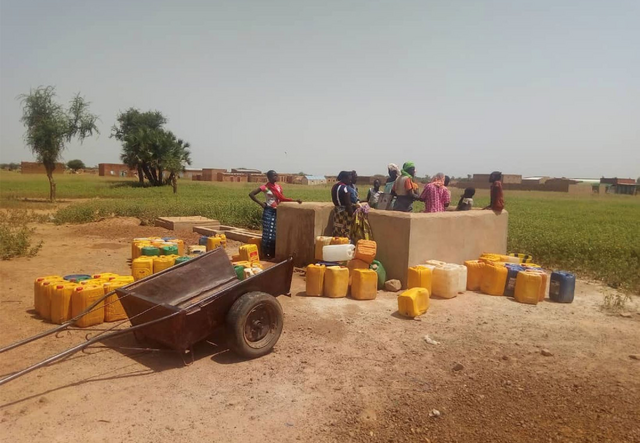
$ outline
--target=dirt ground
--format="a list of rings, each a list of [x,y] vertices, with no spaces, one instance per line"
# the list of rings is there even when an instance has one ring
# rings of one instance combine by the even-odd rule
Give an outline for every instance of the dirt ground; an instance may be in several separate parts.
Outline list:
[[[521,305],[506,297],[493,297],[469,292],[450,300],[433,299],[428,313],[416,321],[396,316],[396,294],[380,292],[376,301],[303,297],[304,279],[295,274],[291,297],[278,297],[285,312],[285,329],[273,353],[257,360],[241,361],[224,347],[206,343],[197,346],[195,363],[185,368],[181,357],[170,353],[129,354],[125,351],[95,349],[42,369],[0,387],[0,419],[3,441],[21,442],[60,441],[112,442],[116,441],[233,442],[261,441],[286,442],[400,441],[431,442],[640,442],[640,318],[636,296],[625,316],[601,311],[602,286],[580,280],[574,303],[567,305],[546,301],[536,306]],[[80,226],[38,225],[37,236],[46,242],[37,257],[1,262],[0,344],[6,344],[52,327],[33,316],[32,281],[39,275],[97,272],[129,273],[130,238],[168,232],[160,228],[142,227],[133,219],[114,219]],[[52,337],[0,355],[0,373],[4,375],[84,340],[85,332],[71,332],[58,338]],[[192,244],[198,237],[190,232],[177,234]],[[133,338],[124,338],[118,344],[135,345]],[[427,344],[427,335],[441,344]]]

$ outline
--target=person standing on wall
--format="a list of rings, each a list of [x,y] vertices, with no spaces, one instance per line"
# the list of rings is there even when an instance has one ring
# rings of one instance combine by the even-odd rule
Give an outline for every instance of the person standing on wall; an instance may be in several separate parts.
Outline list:
[[[267,258],[273,258],[275,255],[276,241],[276,210],[279,203],[297,201],[300,205],[302,200],[294,200],[284,196],[281,186],[277,184],[278,176],[274,170],[270,170],[266,174],[268,180],[266,184],[261,186],[250,192],[249,197],[255,202],[263,208],[262,225],[262,253]],[[261,192],[265,194],[265,203],[258,200],[256,196]]]
[[[367,197],[367,202],[371,208],[377,208],[380,195],[382,193],[380,190],[381,184],[379,179],[375,179],[373,183],[373,187],[369,189]]]
[[[495,212],[500,213],[504,208],[504,201],[502,185],[502,173],[499,171],[495,171],[490,174],[489,181],[491,183],[490,192],[490,205],[483,209],[490,209]]]
[[[386,180],[383,190],[383,192],[379,199],[378,204],[378,209],[385,210],[393,210],[394,205],[395,201],[395,195],[392,194],[393,185],[400,174],[400,169],[395,163],[390,163],[388,166],[388,172],[389,176]]]
[[[425,186],[420,196],[420,200],[425,203],[425,213],[429,213],[444,212],[450,203],[450,194],[445,185],[445,175],[439,171],[434,177],[430,183]]]
[[[406,162],[403,165],[400,177],[395,182],[392,188],[392,193],[396,194],[396,199],[393,210],[403,212],[413,212],[413,202],[419,199],[418,186],[415,182],[415,176],[416,170],[413,162]]]

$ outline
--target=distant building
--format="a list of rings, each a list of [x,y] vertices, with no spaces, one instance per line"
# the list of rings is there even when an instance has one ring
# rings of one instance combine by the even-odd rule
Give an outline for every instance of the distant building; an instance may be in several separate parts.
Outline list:
[[[512,174],[502,174],[502,184],[520,184],[522,181],[522,175]],[[480,183],[484,182],[489,183],[490,174],[473,174],[472,182],[476,183]]]
[[[337,180],[337,176],[325,176],[326,182],[328,184],[335,184]]]
[[[202,175],[202,169],[185,169],[185,170],[179,173],[177,177],[188,180],[195,180],[194,176]]]
[[[221,173],[227,173],[227,169],[206,168],[202,168],[201,180],[204,181],[218,181],[218,174]]]
[[[609,185],[606,189],[606,193],[622,194],[629,195],[637,195],[637,185],[635,180],[630,178],[626,179],[614,178],[604,178],[604,177],[600,179],[600,185]]]
[[[522,179],[522,183],[531,184],[543,184],[548,180],[551,178],[547,176],[540,176],[538,177],[523,177]]]
[[[137,177],[137,170],[130,169],[127,165],[121,164],[114,164],[100,163],[98,166],[98,176],[121,177]]]
[[[222,182],[244,182],[244,183],[248,182],[248,175],[244,173],[235,173],[219,172],[217,175],[217,181]]]
[[[323,176],[319,176],[307,175],[302,178],[302,184],[307,185],[322,185],[327,184],[327,179]]]
[[[35,162],[21,162],[21,174],[46,174],[46,170],[43,164]],[[63,174],[66,168],[65,164],[61,163],[56,163],[54,168],[53,174]]]

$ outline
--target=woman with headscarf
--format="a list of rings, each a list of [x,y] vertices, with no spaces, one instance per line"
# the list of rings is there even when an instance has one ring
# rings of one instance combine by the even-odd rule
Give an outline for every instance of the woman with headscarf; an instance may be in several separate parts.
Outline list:
[[[504,208],[504,201],[502,185],[501,181],[502,179],[502,173],[499,171],[495,171],[490,174],[489,181],[491,183],[490,194],[490,205],[483,209],[490,209],[496,212],[500,213]]]
[[[396,201],[392,210],[404,212],[412,212],[413,208],[413,202],[419,199],[418,186],[414,181],[415,175],[415,166],[413,162],[406,162],[403,165],[400,177],[395,182],[392,188],[392,193],[396,194]]]
[[[274,170],[270,170],[266,174],[268,180],[266,184],[259,187],[252,191],[249,195],[251,199],[263,208],[262,225],[262,252],[265,257],[270,258],[275,257],[276,235],[276,210],[279,203],[297,201],[300,205],[302,200],[294,200],[284,196],[281,186],[277,184],[278,176]],[[255,197],[261,192],[265,194],[265,202],[262,202]]]
[[[429,184],[425,186],[420,196],[420,200],[425,203],[425,208],[424,212],[429,213],[444,212],[450,203],[450,194],[446,186],[447,182],[446,177],[443,173],[439,172],[434,177]]]
[[[462,211],[471,210],[473,206],[473,198],[475,194],[475,188],[469,187],[464,190],[464,194],[461,197],[458,203],[456,211]]]
[[[337,181],[333,186],[331,190],[331,197],[334,205],[333,216],[333,231],[332,235],[335,237],[350,237],[351,227],[353,223],[354,206],[352,200],[352,192],[350,189],[352,178],[352,172],[341,171],[337,177]]]
[[[388,166],[388,177],[382,189],[382,192],[378,200],[377,209],[386,210],[393,210],[394,205],[395,201],[395,196],[392,192],[393,186],[395,182],[400,174],[400,170],[398,166],[391,162]]]

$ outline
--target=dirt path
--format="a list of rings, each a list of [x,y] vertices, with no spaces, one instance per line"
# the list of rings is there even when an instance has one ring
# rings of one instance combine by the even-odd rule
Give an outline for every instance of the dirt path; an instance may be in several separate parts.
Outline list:
[[[420,321],[397,318],[395,295],[381,292],[375,302],[295,296],[304,290],[303,278],[294,276],[293,297],[279,297],[285,312],[285,331],[274,352],[258,360],[240,361],[223,347],[204,343],[197,347],[195,364],[184,368],[181,358],[172,354],[146,354],[130,356],[111,350],[95,350],[33,373],[0,388],[0,421],[4,440],[17,442],[64,441],[111,442],[115,441],[244,442],[255,440],[281,442],[305,441],[538,442],[627,442],[640,441],[640,361],[629,357],[640,353],[640,318],[633,304],[630,318],[601,312],[602,287],[584,282],[578,284],[575,302],[569,306],[546,302],[535,307],[519,304],[507,298],[467,293],[451,300],[433,300],[429,311]],[[162,229],[138,226],[135,220],[119,219],[79,226],[37,226],[45,244],[38,257],[1,262],[0,343],[4,344],[52,327],[32,316],[32,280],[39,275],[103,271],[128,273],[129,242],[132,237],[168,233]],[[83,332],[38,342],[0,356],[0,373],[5,374],[84,339]],[[198,236],[187,232],[179,235],[193,244]],[[438,341],[439,345],[426,344],[425,334]],[[547,349],[554,355],[542,356],[541,350]],[[123,339],[121,343],[134,344],[133,339]]]

